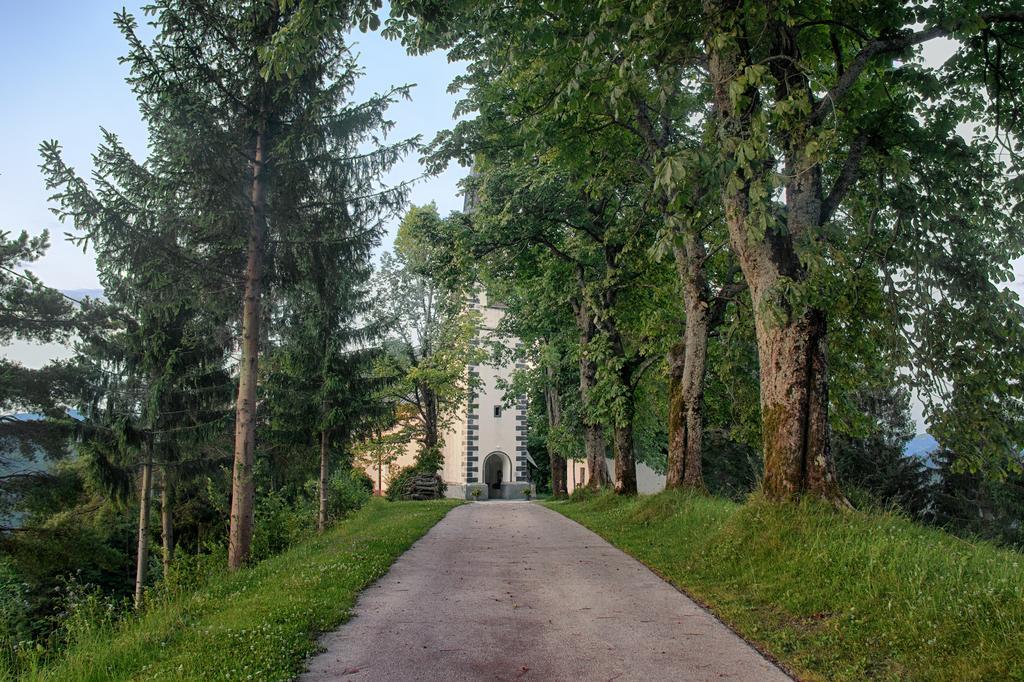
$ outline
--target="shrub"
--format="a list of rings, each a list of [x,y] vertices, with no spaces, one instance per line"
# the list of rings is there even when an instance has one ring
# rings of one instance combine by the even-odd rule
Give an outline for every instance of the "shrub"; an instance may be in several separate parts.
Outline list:
[[[191,593],[207,584],[216,576],[224,572],[227,561],[227,547],[223,544],[208,544],[202,553],[192,554],[180,551],[175,554],[168,576],[156,585],[154,599],[163,599]]]
[[[74,578],[67,578],[60,589],[61,610],[59,627],[54,635],[63,647],[72,646],[88,639],[98,633],[112,631],[123,615],[130,612],[130,602],[126,599],[120,599],[105,595],[97,586],[80,583]]]
[[[352,469],[350,470],[339,470],[330,478],[328,487],[329,491],[329,515],[332,520],[337,520],[362,507],[371,498],[373,486],[372,480],[360,470]]]
[[[307,500],[305,504],[291,503],[281,494],[275,491],[267,491],[258,496],[255,511],[255,519],[251,558],[253,562],[261,560],[279,553],[302,539],[312,531],[315,519],[314,508]]]
[[[365,488],[368,493],[372,495],[375,485],[373,480],[363,469],[354,467],[350,469],[350,476],[361,485]]]
[[[598,491],[584,485],[580,485],[575,488],[570,496],[570,499],[575,502],[583,502],[592,499],[598,495]]]
[[[442,468],[444,461],[443,453],[439,447],[435,446],[434,447],[424,448],[417,454],[416,459],[415,468],[421,473],[432,474],[438,471]]]
[[[390,477],[386,494],[387,499],[393,501],[402,499],[414,477],[418,474],[415,467],[406,467],[401,469]]]

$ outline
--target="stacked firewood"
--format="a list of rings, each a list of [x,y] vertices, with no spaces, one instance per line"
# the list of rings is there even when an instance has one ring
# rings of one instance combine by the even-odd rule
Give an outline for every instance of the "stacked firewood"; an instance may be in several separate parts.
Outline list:
[[[403,499],[420,500],[438,499],[444,496],[445,486],[439,475],[435,474],[419,474],[410,478],[405,488]]]

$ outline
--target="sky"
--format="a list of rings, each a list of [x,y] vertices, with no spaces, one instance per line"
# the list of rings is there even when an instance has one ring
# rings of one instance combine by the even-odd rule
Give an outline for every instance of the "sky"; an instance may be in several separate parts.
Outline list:
[[[127,148],[141,160],[146,152],[146,135],[133,94],[124,80],[128,69],[117,61],[125,51],[125,41],[111,20],[124,3],[107,0],[48,0],[33,2],[8,2],[3,3],[4,17],[0,25],[0,91],[5,94],[0,110],[0,129],[8,133],[0,151],[0,231],[39,233],[44,229],[50,230],[52,246],[47,255],[29,268],[47,284],[62,290],[86,290],[99,288],[92,256],[65,240],[64,233],[70,229],[49,212],[48,193],[39,169],[39,143],[55,138],[63,145],[66,160],[83,175],[91,169],[90,155],[100,143],[100,126],[119,135]],[[415,84],[412,101],[395,104],[388,115],[397,123],[389,138],[397,141],[420,134],[427,142],[440,130],[450,127],[456,98],[445,89],[463,67],[449,63],[443,53],[412,57],[398,43],[384,40],[378,33],[356,34],[351,37],[365,73],[353,98],[358,102],[393,85]],[[411,200],[415,205],[435,201],[442,215],[462,207],[456,184],[467,170],[454,165],[441,175],[420,181],[412,189]],[[400,163],[385,179],[390,185],[422,176],[417,154]],[[143,2],[130,2],[126,7],[144,22],[138,9]],[[389,246],[397,225],[393,220],[384,244]]]

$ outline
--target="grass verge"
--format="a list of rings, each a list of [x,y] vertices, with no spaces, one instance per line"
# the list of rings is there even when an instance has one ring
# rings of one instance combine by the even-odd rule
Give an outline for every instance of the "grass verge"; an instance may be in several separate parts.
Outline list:
[[[153,605],[141,618],[120,624],[112,630],[99,631],[76,642],[58,661],[26,676],[28,680],[288,680],[302,670],[305,658],[317,649],[316,636],[345,622],[359,592],[385,573],[397,558],[459,502],[447,501],[391,503],[376,498],[326,533],[238,573],[217,575],[194,593]]]
[[[739,633],[803,679],[854,680],[875,679],[956,680],[1024,679],[1024,555],[982,543],[968,542],[938,530],[925,528],[893,514],[840,512],[815,504],[779,505],[755,499],[743,505],[715,498],[670,491],[658,495],[623,499],[607,493],[580,501],[546,502],[547,506],[586,526],[647,565],[706,606]]]

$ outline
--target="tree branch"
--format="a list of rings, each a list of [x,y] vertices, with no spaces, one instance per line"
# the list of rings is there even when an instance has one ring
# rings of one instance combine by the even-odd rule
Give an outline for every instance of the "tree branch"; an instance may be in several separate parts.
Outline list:
[[[898,53],[910,47],[941,37],[946,37],[965,24],[967,20],[962,19],[951,26],[934,26],[911,32],[892,38],[872,40],[856,55],[845,72],[840,76],[833,88],[829,90],[813,110],[809,121],[811,125],[818,125],[834,110],[835,106],[852,88],[873,57],[883,54]],[[1024,23],[1024,11],[1006,11],[980,15],[982,19],[987,23]]]
[[[831,190],[822,203],[819,221],[819,225],[823,225],[829,222],[845,196],[855,183],[858,177],[860,165],[867,145],[867,133],[861,132],[851,144],[849,152],[839,175],[836,179]]]

